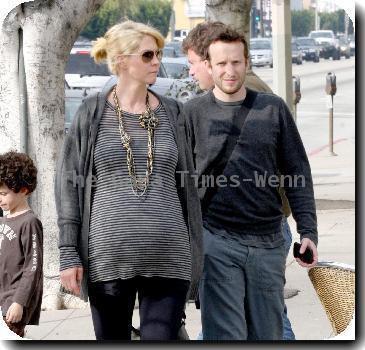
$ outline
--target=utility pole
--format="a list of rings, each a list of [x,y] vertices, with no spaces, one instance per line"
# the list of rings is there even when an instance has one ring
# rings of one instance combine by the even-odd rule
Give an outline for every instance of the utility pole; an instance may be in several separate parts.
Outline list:
[[[256,18],[257,12],[256,1],[254,0],[252,2],[251,12],[250,21],[251,29],[250,27],[251,34],[251,38],[255,38],[257,37],[256,32]]]
[[[273,58],[273,88],[274,92],[285,100],[290,110],[293,111],[292,70],[291,45],[291,21],[290,0],[272,0],[272,36]]]
[[[263,12],[264,14],[263,7],[263,0],[260,0],[260,34],[262,38],[265,37],[264,27],[263,22]]]
[[[346,11],[345,11],[344,15],[344,19],[345,33],[345,37],[347,41],[348,35],[349,19],[349,17]]]
[[[315,12],[315,30],[320,30],[320,19],[318,13],[318,0],[315,0],[314,4],[311,6],[314,8]]]

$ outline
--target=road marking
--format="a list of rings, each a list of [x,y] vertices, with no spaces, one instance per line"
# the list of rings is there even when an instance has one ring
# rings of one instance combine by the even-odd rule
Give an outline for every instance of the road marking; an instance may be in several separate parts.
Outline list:
[[[328,143],[327,145],[322,146],[309,152],[308,155],[308,156],[312,156],[317,154],[319,153],[325,149],[329,147]],[[333,144],[336,144],[347,140],[347,138],[340,138],[342,139],[338,139],[333,142]]]

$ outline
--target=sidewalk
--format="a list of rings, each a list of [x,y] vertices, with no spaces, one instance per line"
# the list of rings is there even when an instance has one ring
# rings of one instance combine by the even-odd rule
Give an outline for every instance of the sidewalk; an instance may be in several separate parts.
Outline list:
[[[309,156],[312,169],[318,218],[319,238],[319,261],[333,261],[355,265],[355,192],[354,188],[355,176],[354,140],[345,139],[339,141],[335,144],[334,151],[339,155],[329,156],[327,147],[311,152]],[[323,308],[309,279],[306,269],[301,268],[290,255],[287,262],[286,277],[287,281],[286,288],[297,290],[298,294],[285,300],[288,308],[288,313],[297,340],[322,340],[333,336],[331,327]],[[52,311],[42,311],[40,326],[27,326],[27,338],[47,340],[91,340],[95,339],[89,308]],[[195,309],[195,304],[189,304],[187,308],[187,322],[186,329],[191,339],[195,339],[200,330],[200,311]],[[133,318],[133,323],[135,327],[139,325],[138,310],[136,308]],[[289,222],[293,233],[295,231],[295,224],[291,216]],[[295,233],[292,241],[299,241],[299,236]]]

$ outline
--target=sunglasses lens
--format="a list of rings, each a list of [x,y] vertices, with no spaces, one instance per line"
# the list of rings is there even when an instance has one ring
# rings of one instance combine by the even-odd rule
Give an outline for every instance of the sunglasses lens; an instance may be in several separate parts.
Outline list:
[[[142,58],[145,63],[151,62],[154,56],[154,52],[152,51],[147,51],[142,54]]]
[[[146,51],[142,54],[142,58],[143,62],[148,63],[152,61],[155,55],[156,55],[157,59],[160,60],[162,59],[162,50],[157,50],[156,52],[149,50],[150,51]]]

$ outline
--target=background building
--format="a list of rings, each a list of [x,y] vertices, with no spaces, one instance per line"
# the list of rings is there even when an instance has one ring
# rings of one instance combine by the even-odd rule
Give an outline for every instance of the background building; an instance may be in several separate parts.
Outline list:
[[[205,0],[173,0],[173,9],[175,16],[175,30],[191,30],[196,24],[200,23],[205,20]]]

